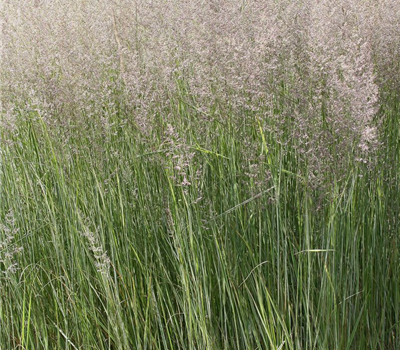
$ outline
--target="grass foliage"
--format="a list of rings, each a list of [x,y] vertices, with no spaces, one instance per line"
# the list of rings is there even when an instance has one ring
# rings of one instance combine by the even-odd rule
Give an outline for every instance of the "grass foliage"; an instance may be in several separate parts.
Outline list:
[[[361,161],[349,165],[344,183],[331,182],[321,197],[321,190],[310,186],[290,144],[282,146],[263,131],[263,122],[254,117],[248,125],[213,123],[208,131],[219,136],[211,140],[196,133],[199,115],[182,105],[176,117],[175,136],[183,135],[192,158],[186,170],[190,186],[176,182],[180,175],[175,166],[177,147],[162,140],[167,125],[157,124],[159,137],[145,143],[134,127],[113,127],[106,133],[90,130],[71,138],[67,147],[61,146],[56,136],[51,134],[38,113],[23,112],[11,144],[2,149],[1,200],[2,238],[13,236],[1,249],[0,344],[2,349],[365,349],[396,349],[400,347],[399,230],[399,162],[398,105],[397,101],[387,105],[384,132],[387,143],[373,170]],[[259,152],[264,170],[271,177],[259,188],[250,181],[243,183],[248,166],[240,140],[244,132],[251,134]]]

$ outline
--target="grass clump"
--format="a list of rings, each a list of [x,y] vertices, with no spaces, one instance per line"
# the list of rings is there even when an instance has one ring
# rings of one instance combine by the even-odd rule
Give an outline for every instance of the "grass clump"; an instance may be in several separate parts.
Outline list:
[[[23,10],[5,1],[4,5],[11,15],[3,23],[3,46],[2,84],[0,200],[0,349],[358,349],[400,349],[399,178],[399,104],[395,62],[391,58],[398,36],[384,37],[387,27],[379,20],[371,30],[371,13],[388,13],[390,6],[385,2],[374,7],[369,2],[334,5],[306,0],[297,5],[270,1],[268,9],[260,3],[236,5],[225,2],[197,7],[194,1],[182,3],[155,1],[147,5],[125,1],[97,5],[90,1],[77,1],[68,13],[63,2],[27,1]],[[339,23],[340,33],[327,41]],[[386,21],[395,28],[396,17]],[[53,23],[46,14],[61,20]],[[200,18],[189,17],[189,9]],[[384,49],[382,60],[376,53]]]

